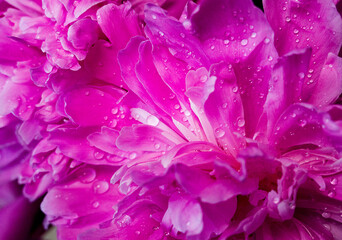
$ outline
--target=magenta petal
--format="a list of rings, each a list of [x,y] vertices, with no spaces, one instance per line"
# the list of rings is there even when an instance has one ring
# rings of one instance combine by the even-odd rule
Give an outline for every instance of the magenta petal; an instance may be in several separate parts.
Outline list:
[[[122,88],[127,88],[124,82],[121,77],[119,65],[117,61],[118,48],[103,40],[98,40],[89,50],[87,57],[85,60],[85,65],[84,69],[94,78],[110,83]]]
[[[319,107],[327,105],[333,103],[340,95],[342,91],[342,58],[335,55],[331,53],[329,53],[325,63],[322,69],[316,86],[310,97],[309,102]]]
[[[304,77],[308,67],[311,53],[311,49],[307,49],[290,53],[279,59],[276,65],[274,66],[272,78],[270,81],[270,89],[265,103],[263,109],[263,113],[260,120],[257,131],[264,133],[268,136],[271,134],[275,123],[286,108],[291,104],[302,101],[303,88],[304,82]]]
[[[211,125],[214,130],[214,134],[217,142],[223,149],[229,152],[234,156],[236,156],[238,150],[243,147],[245,143],[242,137],[246,134],[244,128],[245,122],[241,100],[239,93],[237,93],[237,82],[231,64],[230,67],[223,63],[212,66],[210,74],[211,78],[215,78],[215,89],[209,96],[204,105],[204,111]],[[226,124],[222,126],[222,123],[228,123]]]
[[[159,129],[152,126],[144,125],[137,125],[132,127],[125,127],[121,129],[120,135],[117,140],[116,145],[121,149],[127,151],[153,151],[151,152],[158,151],[164,151],[170,149],[175,144],[162,134],[164,133]]]
[[[131,8],[131,3],[127,2],[119,6],[112,4],[108,4],[104,6],[97,11],[97,16],[98,22],[102,30],[116,49],[123,49],[126,45],[130,38],[141,33],[139,25],[137,16]]]
[[[88,49],[91,45],[95,43],[98,37],[98,27],[95,21],[91,21],[93,20],[87,18],[77,21],[70,26],[68,30],[68,41],[70,41],[74,48],[79,49]]]
[[[98,166],[100,167],[82,167],[69,176],[63,184],[57,185],[50,189],[48,193],[45,197],[41,205],[42,211],[48,216],[48,220],[58,226],[61,225],[65,225],[77,228],[86,228],[110,219],[114,213],[112,206],[123,197],[118,193],[117,186],[109,184],[109,179],[112,173],[115,169],[108,167]]]
[[[207,0],[201,2],[199,10],[194,13],[191,19],[192,24],[195,34],[199,38],[202,43],[206,53],[213,61],[218,62],[224,60],[230,62],[234,62],[244,58],[250,54],[257,45],[267,37],[268,41],[273,42],[273,32],[262,12],[254,6],[252,1],[248,0]]]
[[[113,122],[114,114],[113,109],[118,108],[116,101],[123,95],[123,91],[118,90],[114,89],[114,97],[112,94],[96,88],[89,88],[76,89],[67,93],[63,98],[65,110],[66,114],[77,124],[81,126],[103,125],[107,123],[112,120]],[[92,116],[91,118],[87,116]]]
[[[167,16],[164,10],[154,5],[150,4],[146,6],[145,15],[145,21],[146,23],[145,32],[148,38],[150,39],[153,46],[165,47],[168,48],[173,56],[184,61],[192,67],[195,68],[202,66],[208,67],[208,61],[197,39],[192,36],[184,27],[181,23],[173,18]],[[157,51],[155,57],[158,58],[162,57],[162,54]],[[161,65],[170,65],[171,63],[164,62],[166,63],[161,63]],[[162,59],[156,60],[157,61],[162,61]],[[158,71],[162,71],[160,70],[157,65]]]
[[[198,201],[194,200],[189,196],[184,194],[176,193],[170,197],[167,211],[166,211],[162,221],[167,228],[172,230],[175,234],[179,231],[180,232],[185,233],[189,236],[196,235],[201,233],[203,229],[203,215],[201,207]]]
[[[247,137],[252,137],[256,130],[256,128],[263,110],[264,110],[264,104],[268,95],[272,78],[273,68],[278,56],[275,48],[268,38],[265,38],[265,40],[260,42],[249,55],[249,56],[237,63],[233,64],[234,73],[235,73],[237,81],[237,86],[233,89],[236,95],[240,94],[243,105],[243,109],[245,121],[245,129]]]
[[[280,55],[283,55],[296,49],[300,49],[312,47],[312,57],[310,63],[309,70],[306,74],[303,96],[303,102],[309,99],[312,90],[317,83],[322,67],[329,52],[338,55],[341,46],[342,38],[342,21],[341,17],[337,11],[335,6],[331,0],[317,0],[308,2],[288,1],[280,1],[264,0],[264,6],[266,15],[271,25],[275,32],[275,45]]]

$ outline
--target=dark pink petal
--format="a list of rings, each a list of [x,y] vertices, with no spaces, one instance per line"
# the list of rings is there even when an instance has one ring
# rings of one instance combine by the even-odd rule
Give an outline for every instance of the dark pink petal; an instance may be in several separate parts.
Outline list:
[[[280,1],[264,0],[264,7],[266,15],[275,33],[275,45],[280,55],[283,55],[294,50],[312,47],[312,57],[310,61],[309,71],[305,73],[305,80],[303,96],[303,101],[307,101],[310,97],[312,89],[316,86],[322,68],[329,51],[337,56],[341,48],[342,38],[342,21],[341,17],[337,11],[335,6],[331,0],[324,0],[306,1],[300,2],[292,0],[288,1]]]
[[[65,112],[72,120],[72,121],[81,126],[106,125],[111,126],[110,122],[116,121],[115,116],[118,112],[120,106],[116,103],[118,99],[122,97],[124,92],[118,89],[113,88],[113,91],[107,93],[106,89],[100,89],[88,87],[86,88],[81,88],[73,90],[64,95],[63,100],[64,104]]]
[[[188,117],[184,110],[182,113],[180,102],[173,91],[165,83],[160,77],[153,63],[152,48],[151,44],[146,41],[140,44],[139,50],[140,56],[139,61],[136,66],[136,73],[139,80],[142,85],[152,100],[155,104],[172,118],[183,124],[184,126],[189,127],[189,122],[183,120]]]
[[[162,222],[166,227],[166,228],[171,230],[175,236],[179,232],[185,233],[188,236],[197,235],[201,233],[204,227],[203,222],[203,215],[200,203],[189,196],[185,194],[175,193],[170,197],[167,210],[163,218]]]
[[[272,78],[270,81],[270,87],[265,104],[264,105],[263,113],[259,122],[258,131],[269,136],[272,132],[274,125],[280,116],[290,104],[302,101],[303,93],[304,77],[308,67],[311,52],[308,48],[307,50],[292,52],[279,59],[273,70]]]
[[[195,34],[200,40],[206,53],[213,61],[218,62],[224,60],[230,62],[237,62],[250,54],[257,45],[267,37],[268,41],[273,42],[273,32],[262,12],[256,7],[254,5],[252,1],[248,0],[239,1],[235,0],[207,0],[201,2],[199,10],[194,13],[191,19],[192,24]]]
[[[291,164],[285,163],[282,168],[283,168],[283,173],[282,178],[278,182],[277,192],[273,191],[269,192],[267,199],[267,205],[270,218],[278,219],[282,221],[286,220],[290,220],[293,216],[296,206],[295,206],[298,188],[306,181],[307,176],[305,171],[299,168],[295,164]]]
[[[100,8],[97,12],[97,19],[100,26],[105,35],[106,35],[116,50],[123,49],[126,45],[130,38],[137,35],[141,35],[141,32],[137,16],[131,8],[131,4],[129,2],[125,2],[125,3],[118,6],[114,4],[108,4]]]
[[[88,49],[91,45],[95,43],[98,37],[98,26],[95,21],[91,21],[93,20],[86,18],[75,22],[68,29],[68,39],[71,43],[75,49]],[[79,59],[82,60],[84,59]]]
[[[230,66],[223,63],[211,66],[210,78],[216,78],[214,90],[208,97],[204,104],[204,111],[213,129],[216,140],[219,146],[234,156],[236,155],[240,148],[244,147],[245,143],[242,137],[246,134],[244,128],[245,122],[241,100],[239,93],[237,93],[237,88],[238,88],[234,72],[231,65]]]
[[[84,0],[80,1],[74,1],[73,4],[75,6],[74,13],[75,17],[78,18],[84,13],[91,8],[100,3],[106,1],[104,0]]]
[[[342,58],[335,55],[331,53],[329,53],[323,67],[321,71],[318,79],[317,84],[310,97],[309,102],[319,107],[327,105],[332,103],[339,97],[342,92]]]
[[[240,95],[243,105],[243,110],[244,114],[246,137],[252,137],[256,130],[256,128],[263,110],[266,98],[269,93],[270,84],[274,65],[278,56],[277,52],[269,38],[265,38],[265,40],[260,42],[249,55],[249,56],[235,64],[233,62],[233,67],[237,82],[237,86],[235,86],[234,91],[236,95]]]
[[[171,58],[170,53],[175,57],[184,61],[191,67],[196,68],[203,66],[208,67],[208,61],[197,39],[192,36],[184,27],[180,22],[166,15],[164,10],[154,5],[150,4],[146,6],[145,15],[145,19],[146,25],[145,30],[146,36],[150,39],[153,46],[163,48],[163,53],[159,53],[159,51],[155,51],[155,56],[156,66],[162,78],[166,81],[162,72],[164,67],[171,67],[175,69],[175,71],[179,71],[180,65],[176,69],[173,65],[179,61],[167,63]]]
[[[21,0],[7,0],[6,2],[10,4],[21,11],[32,17],[39,16],[43,14],[43,10],[42,10],[40,1]]]
[[[119,65],[117,61],[118,48],[117,48],[106,41],[102,40],[98,40],[90,49],[85,60],[85,68],[92,77],[117,86],[123,88],[127,88],[124,82],[121,77]]]
[[[116,186],[109,183],[109,179],[115,168],[99,166],[97,167],[82,167],[78,169],[73,173],[61,184],[57,185],[50,189],[48,193],[45,197],[41,205],[42,211],[48,216],[48,221],[53,223],[58,226],[63,225],[69,226],[73,228],[81,228],[85,229],[110,219],[114,213],[112,206],[123,197],[118,192]]]
[[[314,149],[318,147],[334,147],[336,150],[341,151],[341,129],[325,112],[319,113],[313,106],[305,104],[294,104],[288,108],[280,118],[274,128],[273,134],[269,142],[273,142],[278,151],[283,152],[291,150],[291,148],[297,149],[302,148]]]

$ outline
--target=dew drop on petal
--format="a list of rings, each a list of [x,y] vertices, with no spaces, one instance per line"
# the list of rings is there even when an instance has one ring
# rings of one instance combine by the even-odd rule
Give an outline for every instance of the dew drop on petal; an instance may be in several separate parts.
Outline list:
[[[96,201],[91,205],[95,208],[98,208],[100,204],[98,201]]]
[[[243,127],[245,124],[245,120],[243,118],[239,118],[237,122],[238,127]]]
[[[137,154],[134,152],[133,152],[129,154],[129,159],[131,159],[132,160],[136,158]]]
[[[217,138],[221,138],[225,135],[225,131],[223,129],[219,128],[218,127],[215,131],[215,135]]]
[[[94,154],[95,159],[99,160],[103,158],[104,157],[104,153],[102,152],[96,151]]]
[[[94,192],[98,194],[102,194],[108,191],[109,189],[109,183],[105,181],[96,181],[95,183],[94,181],[93,188]]]
[[[96,171],[92,168],[84,168],[81,172],[79,178],[80,181],[84,183],[89,183],[93,181],[95,179],[96,175]]]
[[[333,186],[337,185],[338,181],[337,178],[334,177],[333,179],[332,177],[330,181],[331,185],[335,185]]]
[[[247,39],[243,39],[241,42],[242,47],[243,46],[246,46],[248,44],[248,40]]]

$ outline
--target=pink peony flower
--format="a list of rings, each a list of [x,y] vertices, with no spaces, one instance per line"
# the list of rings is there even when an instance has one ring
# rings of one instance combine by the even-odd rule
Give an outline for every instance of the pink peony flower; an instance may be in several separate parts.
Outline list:
[[[342,125],[341,95],[342,91],[342,64],[341,55],[342,35],[341,2],[328,0],[300,1],[263,1],[264,13],[249,0],[156,1],[43,1],[12,1],[0,2],[0,52],[0,86],[1,186],[7,186],[16,180],[23,185],[22,194],[4,195],[0,211],[21,209],[24,216],[31,216],[26,198],[39,205],[45,216],[44,227],[56,226],[58,239],[256,239],[341,239]],[[13,231],[0,232],[0,238],[8,238]],[[12,224],[21,224],[22,216],[18,214]]]

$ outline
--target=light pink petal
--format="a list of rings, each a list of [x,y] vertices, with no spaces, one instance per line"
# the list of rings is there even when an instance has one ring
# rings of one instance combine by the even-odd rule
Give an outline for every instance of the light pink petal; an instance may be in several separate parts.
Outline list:
[[[327,105],[334,102],[338,98],[342,92],[342,58],[335,55],[331,53],[329,53],[323,67],[321,71],[318,79],[317,84],[310,97],[309,102],[319,107]]]
[[[286,1],[280,1],[264,0],[264,7],[266,15],[275,33],[275,45],[280,55],[283,55],[297,49],[312,47],[312,57],[310,61],[309,71],[305,73],[305,80],[303,96],[303,101],[307,101],[310,97],[312,89],[315,87],[318,81],[322,67],[329,52],[337,55],[340,50],[342,42],[342,20],[340,14],[338,13],[334,4],[331,0],[320,0],[300,2],[294,0]]]
[[[121,130],[120,135],[117,140],[116,144],[118,148],[126,151],[150,151],[154,152],[155,151],[159,152],[160,151],[164,151],[168,150],[174,146],[174,142],[163,135],[163,132],[159,129],[155,127],[146,125],[138,125],[131,127],[125,127]]]
[[[206,53],[213,61],[218,62],[224,60],[230,62],[237,62],[250,54],[257,45],[267,37],[268,41],[273,42],[273,32],[261,10],[254,6],[253,2],[249,0],[237,1],[239,0],[207,0],[201,2],[199,10],[194,13],[191,20],[194,33],[200,40]]]
[[[98,37],[98,26],[96,22],[88,18],[84,18],[84,19],[79,20],[72,24],[68,29],[68,41],[70,41],[74,48],[79,49],[86,49],[86,50],[92,45],[95,43]]]
[[[115,49],[123,49],[126,45],[130,38],[137,35],[141,35],[141,32],[137,16],[131,8],[131,4],[129,2],[125,2],[125,3],[118,6],[114,4],[108,4],[104,6],[97,11],[97,19],[100,26],[105,35],[106,35],[112,44]]]
[[[77,19],[78,18],[84,13],[88,10],[96,5],[105,1],[106,0],[84,0],[80,1],[73,1],[74,7],[75,5],[74,14]]]

